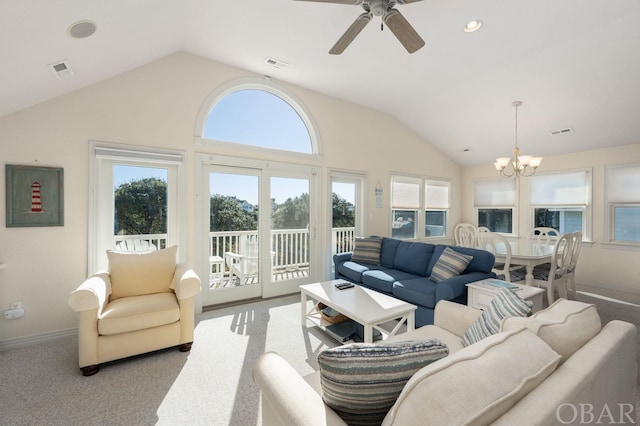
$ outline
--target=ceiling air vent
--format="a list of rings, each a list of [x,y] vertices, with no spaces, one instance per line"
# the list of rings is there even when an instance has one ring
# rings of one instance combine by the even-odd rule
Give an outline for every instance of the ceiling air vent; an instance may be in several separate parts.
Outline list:
[[[553,136],[558,135],[570,133],[574,131],[574,129],[570,127],[568,127],[566,128],[560,129],[552,131],[549,131],[549,134]]]
[[[287,67],[289,65],[288,64],[282,61],[277,60],[272,58],[267,58],[265,61],[265,63],[279,69],[283,69]]]
[[[51,71],[58,79],[62,80],[70,77],[75,74],[68,61],[63,61],[53,64],[49,64],[48,66]]]

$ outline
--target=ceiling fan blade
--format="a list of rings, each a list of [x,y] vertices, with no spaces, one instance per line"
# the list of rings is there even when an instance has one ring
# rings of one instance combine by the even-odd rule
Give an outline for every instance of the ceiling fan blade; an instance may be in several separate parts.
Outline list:
[[[365,12],[358,17],[341,37],[330,50],[329,53],[335,55],[341,54],[350,44],[368,23],[371,19],[371,13]]]
[[[420,1],[424,1],[422,0],[396,0],[396,3],[401,4],[407,4],[414,3]]]
[[[384,21],[387,26],[394,34],[409,53],[413,53],[421,48],[426,44],[420,36],[404,17],[402,14],[395,9],[389,9],[384,17]]]
[[[355,5],[359,5],[363,3],[363,0],[293,0],[295,1],[299,1],[318,2],[329,3],[342,4]],[[418,0],[413,0],[416,1],[420,1]]]

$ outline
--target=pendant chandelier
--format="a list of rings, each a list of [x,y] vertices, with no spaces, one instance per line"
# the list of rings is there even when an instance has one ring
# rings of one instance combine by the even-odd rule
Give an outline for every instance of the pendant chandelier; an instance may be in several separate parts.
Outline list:
[[[543,159],[542,157],[534,157],[530,155],[521,155],[518,143],[518,107],[522,105],[522,101],[515,101],[511,104],[515,107],[515,145],[513,150],[513,154],[512,158],[504,157],[497,158],[494,164],[502,177],[523,176],[529,176],[533,175]]]

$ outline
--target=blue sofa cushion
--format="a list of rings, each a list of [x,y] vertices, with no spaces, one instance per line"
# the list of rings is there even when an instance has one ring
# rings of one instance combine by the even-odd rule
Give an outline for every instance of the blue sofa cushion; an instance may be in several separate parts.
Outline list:
[[[342,264],[338,267],[338,273],[346,278],[351,281],[358,283],[362,283],[362,274],[367,271],[372,270],[383,270],[387,268],[377,265],[362,265],[351,261],[347,261]]]
[[[400,280],[417,278],[417,276],[406,272],[393,269],[388,269],[384,270],[371,270],[367,271],[362,274],[362,283],[371,288],[388,294],[392,293],[393,282]]]
[[[358,283],[362,281],[362,273],[370,269],[366,266],[355,263],[356,262],[347,261],[339,266],[338,269],[339,274],[344,276],[353,281]]]
[[[434,308],[436,303],[436,292],[437,284],[425,277],[417,278],[396,281],[393,285],[392,294],[399,299],[415,304],[430,308]]]
[[[398,246],[401,242],[401,240],[384,237],[382,241],[381,251],[380,258],[380,264],[385,267],[389,268],[393,268]]]
[[[404,241],[399,244],[396,252],[396,256],[394,260],[394,269],[396,269],[416,275],[422,276],[426,276],[426,269],[429,264],[433,254],[435,246],[431,244],[414,242],[404,242]]]

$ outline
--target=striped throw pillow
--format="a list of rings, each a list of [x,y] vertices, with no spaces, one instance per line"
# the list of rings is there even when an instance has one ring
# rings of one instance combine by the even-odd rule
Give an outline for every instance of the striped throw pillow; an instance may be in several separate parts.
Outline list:
[[[382,240],[381,238],[372,238],[357,238],[355,241],[355,246],[352,254],[351,261],[357,263],[375,265],[380,265],[380,256]]]
[[[448,247],[447,246],[433,267],[431,275],[429,279],[437,283],[452,277],[460,275],[466,268],[473,258],[473,256],[464,255]]]
[[[500,290],[492,300],[490,304],[466,331],[463,337],[463,345],[466,346],[470,345],[499,332],[502,320],[506,317],[526,317],[531,315],[533,302],[524,300],[512,289],[505,288]]]
[[[446,345],[435,339],[421,341],[408,341],[386,344],[367,344],[357,343],[324,350],[318,356],[324,402],[332,408],[350,425],[379,425],[395,402],[406,383],[418,370],[434,361],[447,356],[449,351]]]

